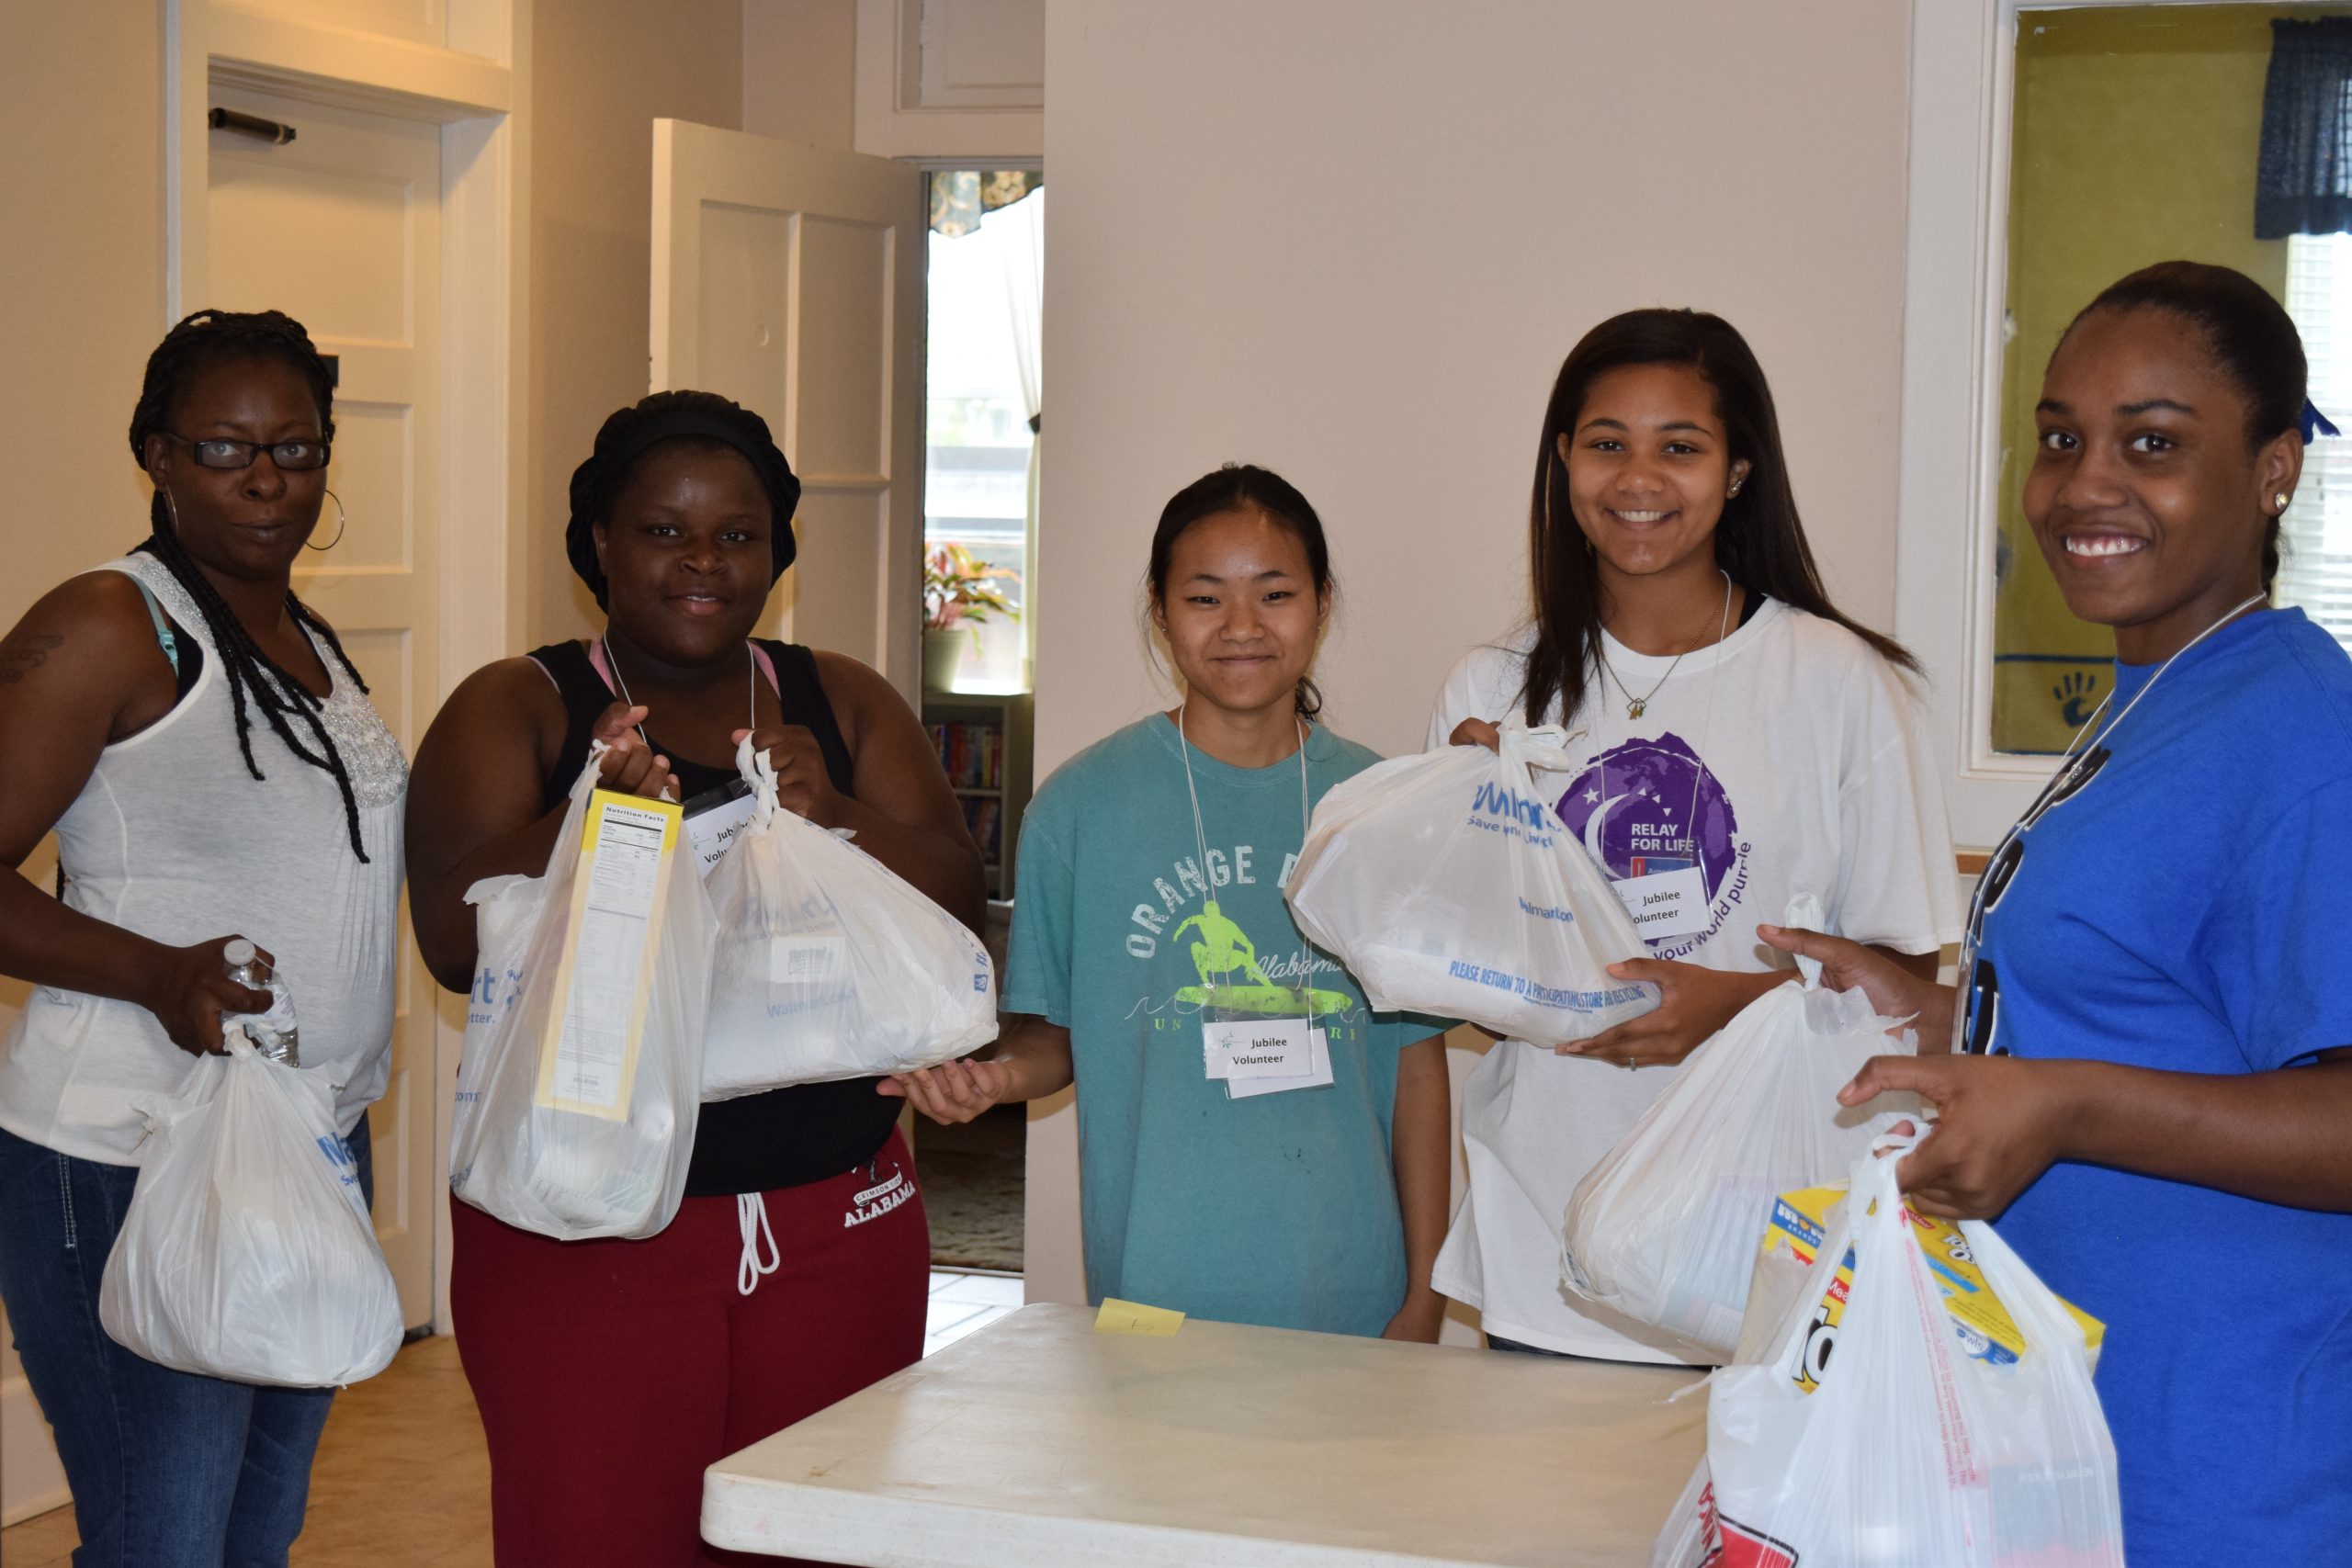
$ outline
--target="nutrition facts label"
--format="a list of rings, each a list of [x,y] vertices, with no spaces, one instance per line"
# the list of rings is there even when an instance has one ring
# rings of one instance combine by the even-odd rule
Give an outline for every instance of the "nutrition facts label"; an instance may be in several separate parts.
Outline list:
[[[670,816],[660,810],[609,798],[597,800],[592,822],[593,846],[549,1094],[555,1100],[607,1111],[620,1108],[627,1094],[628,1047],[638,1010]]]

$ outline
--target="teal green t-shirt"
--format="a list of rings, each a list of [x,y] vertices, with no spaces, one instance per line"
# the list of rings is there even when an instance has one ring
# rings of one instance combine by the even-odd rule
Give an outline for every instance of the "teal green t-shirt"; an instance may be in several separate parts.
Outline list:
[[[1013,924],[1002,1005],[1069,1029],[1075,1066],[1084,1254],[1090,1300],[1117,1296],[1216,1320],[1377,1336],[1403,1302],[1407,1262],[1390,1152],[1399,1049],[1444,1028],[1437,1021],[1371,1013],[1357,984],[1296,930],[1281,887],[1304,839],[1298,756],[1262,769],[1235,768],[1192,750],[1208,863],[1201,864],[1178,732],[1164,714],[1116,731],[1058,768],[1035,795],[1023,824]],[[1302,985],[1329,1043],[1333,1084],[1237,1100],[1204,1073],[1203,1007],[1294,1012]],[[1310,801],[1380,759],[1317,727],[1305,745]]]

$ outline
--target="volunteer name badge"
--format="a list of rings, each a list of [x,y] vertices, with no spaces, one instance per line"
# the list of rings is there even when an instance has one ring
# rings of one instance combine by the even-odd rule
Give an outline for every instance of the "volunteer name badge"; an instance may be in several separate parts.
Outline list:
[[[1227,1085],[1228,1098],[1238,1100],[1266,1094],[1329,1086],[1334,1080],[1326,1031],[1319,1026],[1310,1030],[1311,1066],[1303,1076],[1283,1077],[1227,1078]]]
[[[1646,941],[1683,936],[1704,930],[1711,918],[1702,869],[1693,866],[1614,880],[1610,885],[1634,923],[1637,933]]]
[[[1308,1023],[1303,1017],[1273,1017],[1204,1021],[1206,1075],[1213,1079],[1303,1078],[1313,1071],[1312,1043]]]
[[[684,806],[684,822],[694,849],[700,875],[707,880],[753,813],[757,799],[747,784],[738,778],[690,798]]]

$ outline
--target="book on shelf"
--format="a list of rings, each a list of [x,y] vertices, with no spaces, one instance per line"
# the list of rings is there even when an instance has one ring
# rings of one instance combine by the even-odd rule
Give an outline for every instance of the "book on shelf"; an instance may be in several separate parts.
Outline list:
[[[929,726],[932,739],[950,784],[957,788],[1000,789],[1003,782],[1003,729],[999,724],[953,719]]]
[[[1001,800],[987,797],[967,797],[962,802],[967,828],[982,853],[985,863],[997,863],[1001,860]]]

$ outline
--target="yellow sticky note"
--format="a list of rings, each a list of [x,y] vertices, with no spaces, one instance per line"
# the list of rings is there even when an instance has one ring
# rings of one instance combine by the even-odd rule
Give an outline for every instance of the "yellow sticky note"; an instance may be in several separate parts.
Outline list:
[[[1164,1337],[1175,1336],[1184,1319],[1184,1313],[1113,1298],[1106,1298],[1100,1307],[1094,1327],[1098,1333]]]

